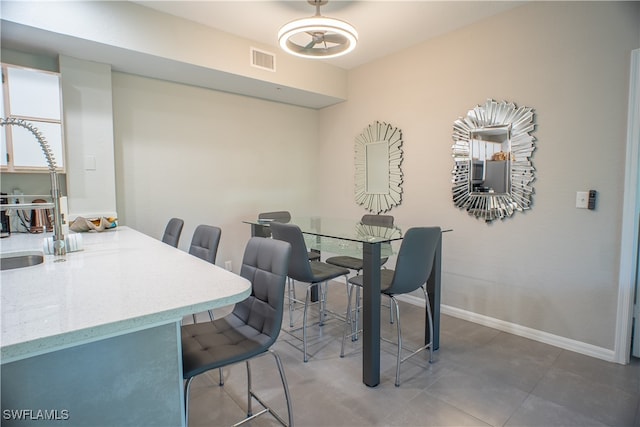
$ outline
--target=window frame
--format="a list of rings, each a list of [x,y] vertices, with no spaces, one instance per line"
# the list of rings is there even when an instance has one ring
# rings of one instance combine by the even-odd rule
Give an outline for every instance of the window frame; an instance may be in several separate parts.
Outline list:
[[[54,124],[60,126],[60,143],[59,152],[61,156],[56,153],[55,157],[56,163],[56,171],[59,173],[65,173],[66,169],[66,159],[63,105],[61,82],[61,74],[56,72],[11,64],[5,63],[0,63],[2,75],[2,113],[3,117],[21,119],[30,122],[37,128],[39,123]],[[9,82],[9,69],[21,69],[56,76],[58,81],[59,105],[60,117],[57,119],[44,117],[13,114],[11,108]],[[1,159],[0,168],[1,172],[17,173],[24,172],[30,173],[39,172],[47,172],[49,171],[44,154],[42,157],[42,166],[24,165],[16,165],[15,162],[13,134],[15,126],[2,126],[0,132],[4,132],[4,137],[6,144],[6,159]],[[54,144],[57,149],[57,141],[53,144],[44,132],[43,135],[47,140],[53,149]]]

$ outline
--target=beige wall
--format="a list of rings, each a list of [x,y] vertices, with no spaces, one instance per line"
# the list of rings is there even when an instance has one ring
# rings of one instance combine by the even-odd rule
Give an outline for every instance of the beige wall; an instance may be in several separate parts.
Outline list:
[[[374,120],[386,121],[402,129],[404,138],[404,194],[402,206],[392,211],[400,225],[437,224],[455,231],[444,236],[443,285],[443,304],[459,309],[606,349],[613,350],[615,330],[629,71],[631,49],[640,47],[640,4],[632,2],[614,3],[535,2],[351,71],[348,102],[322,110],[320,124],[323,165],[335,164],[333,169],[321,168],[320,204],[325,212],[356,216],[364,212],[353,203],[352,139]],[[537,146],[533,159],[537,172],[532,210],[488,226],[454,207],[451,198],[451,134],[453,121],[489,98],[535,108]],[[598,190],[598,205],[595,211],[575,209],[576,190]]]
[[[318,116],[314,110],[120,73],[113,73],[113,93],[115,140],[117,203],[120,222],[160,239],[168,218],[178,216],[186,221],[179,247],[187,250],[193,231],[198,224],[203,223],[222,227],[223,233],[216,264],[223,266],[225,261],[233,260],[234,271],[238,271],[244,248],[251,228],[240,220],[255,218],[258,212],[287,209],[302,215],[311,213],[314,195],[309,189],[315,186]]]
[[[353,140],[367,125],[379,119],[401,128],[404,136],[404,192],[402,205],[391,211],[401,225],[437,224],[455,229],[444,237],[443,303],[454,310],[471,313],[591,346],[605,359],[613,347],[615,328],[630,51],[640,46],[640,2],[580,3],[535,2],[349,72],[348,102],[317,111],[120,73],[112,74],[117,202],[121,222],[158,238],[170,216],[182,216],[186,222],[180,247],[185,250],[197,223],[217,224],[224,230],[217,264],[232,260],[237,270],[249,230],[241,221],[265,210],[288,209],[296,213],[359,217],[366,212],[353,201]],[[537,174],[533,209],[488,226],[452,206],[450,187],[452,121],[489,97],[535,108],[537,148],[533,159]],[[600,192],[596,211],[575,209],[575,192],[590,189]]]
[[[66,152],[67,187],[69,220],[80,216],[87,218],[102,217],[117,217],[115,180],[112,107],[111,67],[107,64],[97,63],[64,56],[59,57],[62,91],[64,103],[64,121]]]

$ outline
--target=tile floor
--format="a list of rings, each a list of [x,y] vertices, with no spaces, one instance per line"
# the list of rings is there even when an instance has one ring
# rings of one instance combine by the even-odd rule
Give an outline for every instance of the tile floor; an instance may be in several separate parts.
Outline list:
[[[361,382],[360,341],[347,345],[348,354],[343,358],[339,357],[343,324],[336,320],[329,321],[321,328],[317,326],[310,329],[310,361],[302,363],[302,352],[295,347],[302,344],[290,335],[283,332],[273,348],[282,357],[292,398],[295,425],[300,426],[575,426],[640,426],[640,360],[635,359],[627,366],[606,362],[444,315],[441,319],[441,347],[434,355],[434,363],[429,364],[426,355],[419,355],[401,365],[401,387],[394,387],[395,369],[394,346],[383,341],[381,355],[381,384],[371,389]],[[244,417],[246,405],[246,370],[243,363],[225,370],[225,386],[218,386],[218,372],[207,372],[194,380],[191,394],[190,427],[231,425]],[[252,362],[254,389],[286,418],[285,404],[273,356],[264,356]],[[422,331],[424,309],[401,303],[404,345],[419,344]],[[270,416],[264,415],[246,425],[259,426],[280,425]],[[383,335],[393,339],[394,327],[383,321]],[[343,289],[331,293],[344,295]],[[261,409],[256,402],[254,410]]]

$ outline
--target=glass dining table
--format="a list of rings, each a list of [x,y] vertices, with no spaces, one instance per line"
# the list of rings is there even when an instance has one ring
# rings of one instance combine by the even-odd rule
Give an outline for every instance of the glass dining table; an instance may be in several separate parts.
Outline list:
[[[298,226],[304,235],[308,248],[313,251],[360,256],[363,260],[363,269],[362,273],[364,277],[362,326],[363,330],[363,355],[362,376],[364,384],[371,387],[377,386],[380,381],[380,335],[381,303],[380,280],[381,258],[393,255],[392,242],[402,241],[403,234],[409,227],[394,226],[385,227],[366,225],[357,220],[317,217],[294,217],[288,222]],[[441,281],[441,262],[442,244],[440,239],[433,261],[433,266],[427,285],[433,319],[433,345],[435,351],[439,348]],[[271,220],[256,220],[242,221],[251,225],[251,236],[270,236],[269,227]],[[430,340],[427,316],[425,312],[425,345]]]

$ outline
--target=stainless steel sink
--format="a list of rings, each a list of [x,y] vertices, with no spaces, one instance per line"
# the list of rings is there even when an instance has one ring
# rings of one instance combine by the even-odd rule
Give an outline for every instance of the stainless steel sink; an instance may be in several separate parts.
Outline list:
[[[28,252],[19,252],[0,254],[0,271],[27,267],[37,265],[43,263],[44,259],[44,256],[42,252],[34,251]]]

